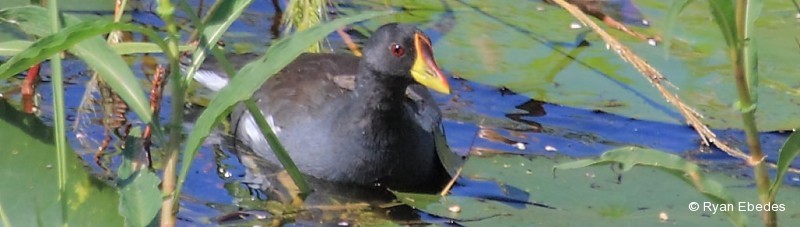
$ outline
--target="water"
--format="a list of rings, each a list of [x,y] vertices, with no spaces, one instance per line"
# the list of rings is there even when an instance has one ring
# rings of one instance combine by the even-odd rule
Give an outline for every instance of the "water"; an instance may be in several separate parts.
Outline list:
[[[714,169],[719,169],[738,174],[749,175],[749,170],[740,161],[727,155],[716,149],[704,147],[693,129],[684,125],[634,119],[609,113],[536,101],[503,88],[450,78],[453,94],[446,96],[434,94],[445,115],[444,125],[450,147],[456,152],[464,154],[480,150],[531,156],[565,156],[577,158],[594,157],[609,149],[622,146],[642,146],[677,154],[695,160]],[[226,143],[226,135],[216,134],[208,139],[193,164],[181,198],[180,223],[188,225],[215,225],[224,219],[226,223],[250,223],[271,215],[264,209],[271,206],[263,193],[249,188],[242,182],[245,176],[245,168]],[[270,4],[261,4],[257,1],[247,12],[244,19],[234,24],[225,42],[256,44],[243,49],[259,51],[263,47],[251,47],[268,43],[275,34],[265,25],[272,25],[274,12]],[[463,177],[452,193],[456,195],[471,196],[504,201],[511,206],[527,206],[531,195],[521,191],[510,190],[490,181],[483,182]],[[78,60],[67,60],[65,64],[67,78],[66,103],[71,126],[75,118],[90,72]],[[788,133],[761,133],[763,148],[767,153],[769,162],[775,162],[778,151]],[[43,118],[49,122],[51,97],[48,74],[45,70],[39,91],[43,99]],[[720,139],[742,149],[746,149],[742,131],[736,130],[715,130]],[[137,11],[130,14],[135,22],[157,26],[162,24],[152,12]],[[436,46],[448,45],[442,37],[448,32],[446,25],[427,29]],[[97,141],[102,139],[102,125],[88,124],[82,134]],[[79,145],[76,132],[69,132],[70,143],[88,160],[92,159],[93,153]],[[160,118],[166,123],[171,110],[170,99],[165,97]],[[396,211],[400,219],[415,219],[410,210]],[[338,52],[343,49],[337,36],[333,35],[329,42]],[[786,183],[798,186],[798,175],[788,174]],[[430,222],[448,222],[424,214],[423,219]],[[142,67],[142,57],[137,57],[133,66],[138,70]],[[186,108],[190,115],[198,113],[203,108]],[[493,132],[493,136],[479,136],[482,130]],[[192,121],[190,116],[185,126],[190,129]],[[341,211],[340,215],[359,215]],[[337,224],[341,223],[334,218],[327,220]],[[135,117],[130,114],[133,123],[137,124]],[[239,216],[244,216],[245,221],[237,220]],[[201,99],[204,93],[196,93]],[[474,48],[465,44],[463,48]],[[43,69],[50,69],[46,63]],[[99,172],[97,166],[91,165]],[[797,167],[800,161],[795,161]]]

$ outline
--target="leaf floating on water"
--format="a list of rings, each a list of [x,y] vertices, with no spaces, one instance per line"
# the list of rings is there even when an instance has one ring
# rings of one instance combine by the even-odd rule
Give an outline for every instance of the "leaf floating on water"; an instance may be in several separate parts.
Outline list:
[[[621,164],[621,171],[625,172],[637,165],[654,167],[669,173],[679,178],[693,186],[696,190],[700,192],[715,204],[737,204],[733,198],[721,184],[710,178],[704,177],[700,170],[699,166],[676,155],[656,150],[636,147],[624,147],[607,151],[597,160],[584,159],[553,166],[554,175],[556,170],[561,169],[573,169],[596,165],[612,163],[617,163]],[[743,225],[746,221],[745,217],[737,210],[724,212],[730,217],[732,223],[738,226]]]

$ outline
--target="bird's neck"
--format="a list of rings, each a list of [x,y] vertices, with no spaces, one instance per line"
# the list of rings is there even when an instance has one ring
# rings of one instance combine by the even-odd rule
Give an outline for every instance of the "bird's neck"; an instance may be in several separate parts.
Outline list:
[[[388,75],[377,76],[377,73],[369,71],[362,66],[360,71],[367,71],[361,73],[356,77],[354,95],[357,103],[361,104],[365,111],[377,114],[385,115],[384,118],[402,114],[403,101],[405,97],[405,91],[410,83],[406,77],[400,76],[386,76]],[[371,76],[359,76],[361,75],[373,75]]]
[[[405,91],[410,82],[398,81],[399,76],[379,76],[373,73],[360,72],[356,78],[354,89],[351,93],[352,99],[346,112],[347,117],[342,117],[353,135],[360,136],[367,150],[374,153],[366,157],[382,160],[390,164],[392,160],[399,160],[401,154],[395,153],[396,149],[388,149],[393,147],[402,146],[403,131],[409,126],[403,123],[408,121],[407,111],[404,109]],[[394,169],[393,164],[379,167],[385,169]]]

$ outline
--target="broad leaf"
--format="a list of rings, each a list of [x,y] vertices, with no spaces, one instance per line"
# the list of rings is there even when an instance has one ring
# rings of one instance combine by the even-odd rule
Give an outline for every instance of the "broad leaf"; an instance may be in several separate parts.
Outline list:
[[[553,174],[553,165],[566,166],[574,160],[561,157],[553,158],[538,156],[501,155],[473,156],[467,162],[462,173],[462,178],[448,196],[394,192],[399,201],[436,216],[454,219],[456,223],[468,226],[628,226],[632,223],[641,226],[671,225],[676,226],[730,226],[730,219],[721,208],[719,201],[712,199],[698,192],[696,188],[671,172],[655,167],[641,165],[624,172],[606,165],[594,165],[576,169],[563,169]],[[755,205],[758,201],[757,193],[752,187],[752,178],[738,179],[727,174],[705,173],[703,184],[713,181],[740,203],[732,203],[735,210],[741,204],[746,206],[740,215],[748,217],[739,223],[754,226],[760,225],[760,212],[746,211],[747,204]],[[793,199],[800,195],[800,190],[794,187],[783,187],[777,201],[784,206],[784,212],[778,212],[780,223],[797,223],[800,219],[791,209],[800,205],[800,200]],[[469,185],[471,181],[495,182],[502,190],[491,196],[474,195],[474,191],[485,191],[486,187],[477,188]],[[626,162],[643,159],[649,154],[629,157],[616,157]],[[698,211],[692,211],[688,207],[693,202],[699,203]],[[681,163],[664,159],[666,167]],[[519,193],[527,193],[528,199],[520,201]],[[587,165],[596,160],[590,160],[579,165]],[[661,166],[660,162],[644,162]],[[715,212],[714,205],[718,208]]]
[[[676,155],[665,152],[649,149],[634,147],[625,147],[604,152],[599,159],[592,161],[581,160],[557,165],[553,167],[554,171],[558,169],[575,169],[593,165],[615,163],[619,163],[623,172],[629,170],[637,165],[648,166],[663,170],[685,181],[707,197],[716,204],[736,204],[736,202],[730,194],[725,190],[721,184],[709,178],[703,176],[699,166]],[[737,210],[726,212],[731,218],[731,222],[738,226],[744,225],[745,221],[744,216]]]
[[[0,98],[0,136],[4,141],[0,162],[0,178],[3,182],[0,186],[0,215],[1,223],[11,226],[28,226],[36,224],[40,226],[62,226],[58,187],[55,146],[53,142],[53,129],[45,125],[35,116],[22,113]],[[118,213],[119,197],[116,190],[88,173],[83,161],[69,148],[70,155],[67,161],[67,201],[66,224],[70,226],[121,226],[124,218]]]
[[[141,134],[140,128],[134,128],[126,139],[123,154],[122,163],[117,172],[117,184],[120,196],[120,202],[119,211],[125,218],[125,222],[127,226],[147,226],[154,221],[161,207],[161,193],[157,186],[162,182],[159,177],[148,169],[143,164],[146,159],[142,145],[143,140],[136,136]]]

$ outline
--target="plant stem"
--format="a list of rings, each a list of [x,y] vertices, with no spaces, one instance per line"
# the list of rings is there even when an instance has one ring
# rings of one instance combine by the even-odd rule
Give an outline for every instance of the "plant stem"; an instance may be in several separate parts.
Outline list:
[[[183,111],[185,95],[185,87],[180,72],[178,60],[179,54],[178,48],[179,36],[177,26],[174,20],[174,14],[175,8],[169,0],[159,0],[158,13],[166,24],[168,47],[165,53],[170,65],[170,74],[168,82],[172,85],[171,101],[172,103],[172,115],[170,121],[170,130],[169,141],[166,148],[167,156],[163,177],[162,188],[162,192],[165,196],[162,205],[160,225],[170,227],[175,225],[179,195],[175,194],[175,189],[177,182],[177,177],[178,155],[182,139],[182,131]]]
[[[64,90],[61,58],[60,53],[55,55],[50,59],[51,67],[51,74],[53,94],[54,122],[55,130],[54,137],[56,148],[58,174],[59,196],[59,200],[61,207],[61,213],[62,225],[66,226],[68,218],[67,214],[68,208],[68,200],[66,195],[67,169],[66,163],[67,155],[66,128],[66,123],[64,97]],[[50,20],[51,30],[53,34],[57,33],[60,29],[61,25],[57,5],[57,0],[50,0],[46,2],[48,13],[48,19]]]
[[[734,70],[742,117],[746,138],[751,156],[750,163],[755,164],[754,169],[755,180],[760,201],[763,204],[771,204],[775,202],[770,199],[769,193],[770,179],[766,165],[762,162],[765,156],[761,148],[757,126],[755,121],[756,103],[751,91],[757,89],[753,81],[757,76],[757,65],[752,63],[756,59],[749,59],[754,56],[751,33],[752,25],[748,20],[749,0],[737,0],[736,5],[736,14],[737,40],[735,48],[730,54],[734,57]],[[765,226],[777,226],[777,217],[775,211],[765,211],[762,215],[762,220]]]
[[[244,100],[244,103],[253,117],[267,142],[275,155],[297,187],[299,191],[299,197],[304,198],[309,194],[311,189],[307,182],[300,171],[283,146],[278,138],[274,133],[272,129],[266,121],[263,115],[253,99]],[[219,65],[223,68],[227,75],[235,75],[235,72],[230,63],[219,48],[212,48],[211,52],[219,62]]]
[[[268,143],[273,152],[286,170],[288,174],[299,189],[300,198],[305,198],[310,192],[310,188],[296,165],[290,157],[287,152],[278,139],[265,119],[263,115],[253,99],[252,98],[244,101],[246,106],[261,130],[265,139]]]

